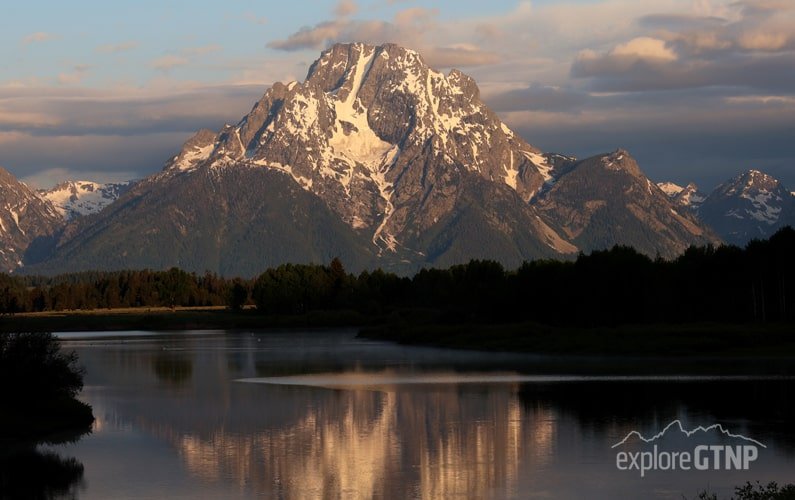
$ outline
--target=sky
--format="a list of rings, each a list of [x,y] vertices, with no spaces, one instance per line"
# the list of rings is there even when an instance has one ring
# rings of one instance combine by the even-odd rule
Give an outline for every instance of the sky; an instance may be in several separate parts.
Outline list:
[[[300,80],[323,49],[336,42],[395,43],[418,50],[430,65],[441,71],[456,67],[477,79],[483,100],[524,139],[543,150],[585,157],[621,148],[629,150],[649,177],[656,181],[695,182],[705,190],[751,167],[770,173],[795,190],[795,0],[660,0],[476,1],[348,0],[272,2],[248,0],[140,0],[133,2],[31,0],[4,7],[0,39],[0,165],[34,187],[48,187],[67,178],[106,182],[140,178],[158,171],[195,131],[238,122],[273,82]]]

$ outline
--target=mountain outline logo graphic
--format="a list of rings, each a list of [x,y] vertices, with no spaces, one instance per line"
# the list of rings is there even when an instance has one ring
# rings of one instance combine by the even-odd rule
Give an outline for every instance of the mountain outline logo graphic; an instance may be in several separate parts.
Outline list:
[[[717,430],[722,434],[728,437],[740,439],[753,443],[764,448],[768,447],[759,441],[740,434],[735,434],[731,432],[718,423],[711,425],[707,427],[699,426],[691,430],[686,430],[680,420],[676,419],[671,422],[667,425],[659,432],[650,438],[646,438],[638,431],[634,430],[630,432],[621,440],[613,445],[610,449],[614,449],[625,444],[633,435],[645,443],[651,443],[663,437],[672,427],[676,426],[680,432],[690,437],[699,432],[708,432],[713,430]]]

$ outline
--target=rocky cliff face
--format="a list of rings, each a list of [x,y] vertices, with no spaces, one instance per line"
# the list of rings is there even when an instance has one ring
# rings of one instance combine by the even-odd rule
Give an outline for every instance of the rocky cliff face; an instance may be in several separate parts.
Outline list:
[[[52,235],[63,223],[62,219],[50,202],[44,199],[25,185],[4,169],[0,167],[0,272],[11,272],[23,265],[26,250],[38,238]]]
[[[643,174],[635,160],[623,149],[612,153],[589,158],[575,164],[570,171],[562,176],[538,201],[539,210],[556,227],[560,227],[564,236],[580,248],[593,249],[608,248],[616,244],[629,245],[648,255],[659,255],[670,258],[678,255],[692,244],[700,245],[719,242],[719,238],[711,231],[705,228],[690,211],[674,201],[657,185],[653,183]]]

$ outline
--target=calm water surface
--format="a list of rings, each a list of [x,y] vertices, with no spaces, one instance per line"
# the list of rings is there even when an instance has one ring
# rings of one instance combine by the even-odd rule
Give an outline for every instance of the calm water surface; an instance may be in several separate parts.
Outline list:
[[[795,482],[795,431],[792,368],[787,362],[755,364],[701,360],[684,363],[665,361],[559,359],[509,354],[486,354],[399,346],[356,339],[354,331],[261,333],[220,332],[60,334],[66,347],[76,350],[87,372],[82,398],[93,406],[97,419],[92,434],[73,444],[43,448],[84,464],[84,475],[71,488],[81,498],[598,498],[693,498],[705,487],[725,495],[747,480]],[[676,418],[687,428],[717,423],[765,444],[749,471],[650,471],[642,479],[637,471],[618,471],[614,445],[634,429],[650,437]],[[674,450],[694,446],[684,436],[667,435]],[[627,450],[639,450],[642,445],[629,443]]]

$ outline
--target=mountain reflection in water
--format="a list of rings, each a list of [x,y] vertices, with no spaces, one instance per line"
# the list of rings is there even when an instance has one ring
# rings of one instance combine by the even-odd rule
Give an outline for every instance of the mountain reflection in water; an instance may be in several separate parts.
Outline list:
[[[756,376],[739,375],[717,365],[712,373],[701,365],[693,367],[632,362],[627,369],[619,369],[620,362],[561,362],[551,367],[537,357],[470,353],[405,347],[356,340],[351,332],[335,332],[192,335],[96,340],[73,343],[87,367],[86,397],[98,418],[93,435],[67,450],[86,464],[86,490],[80,498],[104,498],[110,493],[139,497],[186,496],[193,498],[528,498],[692,497],[709,485],[722,494],[746,480],[785,482],[793,466],[793,432],[785,427],[795,416],[789,401],[793,385],[788,369],[769,365]],[[716,471],[705,475],[655,476],[642,479],[616,470],[611,445],[632,430],[656,431],[673,417],[705,425],[720,421],[771,446],[761,455],[759,467],[744,476]],[[743,394],[744,404],[737,404],[736,394]]]

